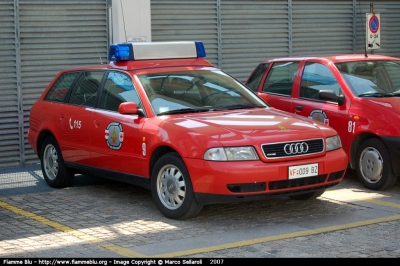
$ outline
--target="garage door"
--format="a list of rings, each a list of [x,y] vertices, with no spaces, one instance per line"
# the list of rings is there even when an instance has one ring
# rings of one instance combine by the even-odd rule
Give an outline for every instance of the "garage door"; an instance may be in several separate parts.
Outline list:
[[[0,136],[2,143],[0,147],[0,168],[37,163],[38,159],[28,144],[26,136],[29,125],[29,113],[32,105],[59,70],[74,66],[107,63],[108,34],[106,0],[69,0],[65,1],[4,0],[0,1],[0,39],[2,60],[0,62],[0,83],[1,89]]]

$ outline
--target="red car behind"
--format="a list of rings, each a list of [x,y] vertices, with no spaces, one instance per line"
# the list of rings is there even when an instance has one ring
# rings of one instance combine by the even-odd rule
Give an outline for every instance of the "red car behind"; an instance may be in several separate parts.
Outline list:
[[[251,89],[259,93],[272,107],[306,117],[312,118],[320,122],[333,127],[339,133],[344,149],[348,155],[350,167],[356,170],[359,179],[368,189],[381,190],[392,188],[400,174],[400,58],[378,55],[362,55],[350,54],[348,55],[336,55],[278,58],[266,60],[259,64],[249,78],[246,83]]]

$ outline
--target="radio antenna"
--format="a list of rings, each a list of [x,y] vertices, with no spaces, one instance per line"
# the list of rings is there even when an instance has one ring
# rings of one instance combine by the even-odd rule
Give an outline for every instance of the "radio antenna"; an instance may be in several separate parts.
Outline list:
[[[103,65],[103,61],[98,48],[96,44],[96,50],[98,54],[100,60],[100,64]]]
[[[123,22],[124,30],[125,38],[125,42],[127,42],[127,38],[125,24],[124,15],[122,3],[122,0],[120,0],[120,4],[122,13]]]

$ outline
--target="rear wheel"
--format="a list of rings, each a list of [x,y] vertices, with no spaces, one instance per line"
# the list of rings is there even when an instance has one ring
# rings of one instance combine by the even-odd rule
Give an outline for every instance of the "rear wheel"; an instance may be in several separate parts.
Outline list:
[[[153,199],[157,207],[164,216],[173,219],[186,219],[194,217],[201,211],[202,205],[196,201],[188,171],[183,161],[177,153],[167,153],[158,160],[153,169],[151,179],[151,190]]]
[[[325,192],[325,189],[323,189],[321,190],[307,193],[291,196],[289,196],[293,199],[298,200],[308,200],[315,199],[320,196]]]
[[[357,152],[356,159],[356,168],[357,176],[360,181],[366,188],[374,190],[383,190],[391,188],[395,183],[397,179],[393,172],[389,153],[386,147],[380,139],[372,138],[368,139],[361,144]]]
[[[44,178],[47,183],[50,187],[59,188],[65,187],[71,185],[75,176],[65,167],[61,152],[57,142],[53,136],[49,136],[44,140],[43,145],[41,151],[41,166]]]

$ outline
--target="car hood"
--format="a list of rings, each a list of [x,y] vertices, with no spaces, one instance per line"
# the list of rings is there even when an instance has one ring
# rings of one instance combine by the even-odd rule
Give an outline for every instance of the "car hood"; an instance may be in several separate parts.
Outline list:
[[[396,114],[400,114],[400,97],[392,97],[388,98],[362,98],[362,101],[366,104],[370,106],[372,108],[384,108],[392,111],[398,113]]]
[[[291,114],[277,110],[265,108],[259,109],[252,109],[228,111],[221,111],[169,116],[165,118],[163,128],[168,132],[179,132],[179,134],[173,134],[176,142],[195,137],[206,142],[214,141],[223,145],[255,145],[270,142],[278,142],[318,138],[323,138],[338,134],[333,129],[321,123],[317,123],[310,119],[299,116],[295,116]]]

